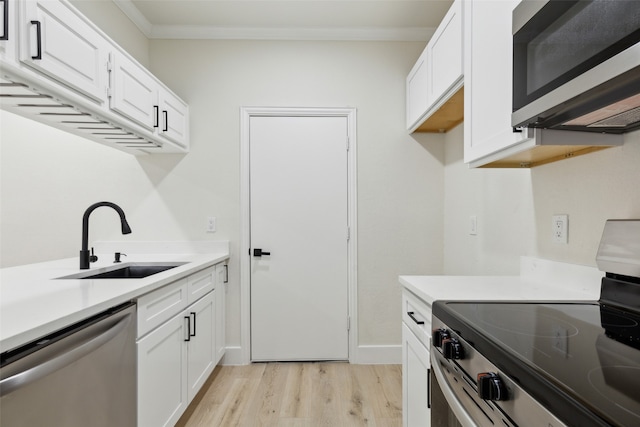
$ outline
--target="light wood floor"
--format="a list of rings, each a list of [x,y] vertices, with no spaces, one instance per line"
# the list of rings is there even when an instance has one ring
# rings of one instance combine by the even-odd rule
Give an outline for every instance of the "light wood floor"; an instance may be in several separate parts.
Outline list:
[[[177,424],[181,427],[255,426],[302,427],[329,426],[333,427],[352,426],[372,426],[381,427],[402,426],[402,382],[401,365],[355,365],[337,362],[315,362],[311,363],[258,363],[245,366],[219,366]]]

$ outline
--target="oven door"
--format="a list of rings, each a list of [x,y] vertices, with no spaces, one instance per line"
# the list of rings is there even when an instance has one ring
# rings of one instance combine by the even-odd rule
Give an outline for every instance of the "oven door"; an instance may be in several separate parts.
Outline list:
[[[587,114],[618,102],[617,109],[623,110],[637,105],[638,79],[640,28],[638,24],[638,2],[625,0],[553,1],[543,1],[523,0],[513,12],[513,109],[512,122],[513,126],[530,125],[536,127],[588,130],[591,126],[602,130],[608,126],[615,130],[624,131],[625,125],[630,129],[636,126],[634,120],[622,125],[622,115],[617,125],[601,119],[599,124],[585,122]],[[584,120],[574,120],[584,116]]]
[[[505,427],[513,427],[511,423],[502,416],[501,412],[490,403],[478,397],[477,392],[477,387],[460,368],[456,363],[445,359],[438,349],[432,348],[431,355],[431,427],[494,427],[499,425]]]

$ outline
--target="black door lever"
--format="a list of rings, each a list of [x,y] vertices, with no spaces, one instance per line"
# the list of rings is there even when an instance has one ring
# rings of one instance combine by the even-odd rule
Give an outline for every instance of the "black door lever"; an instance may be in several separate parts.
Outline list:
[[[262,249],[258,248],[254,248],[253,252],[253,256],[258,257],[262,257],[260,256],[265,255],[267,256],[272,254],[269,252],[263,251]]]

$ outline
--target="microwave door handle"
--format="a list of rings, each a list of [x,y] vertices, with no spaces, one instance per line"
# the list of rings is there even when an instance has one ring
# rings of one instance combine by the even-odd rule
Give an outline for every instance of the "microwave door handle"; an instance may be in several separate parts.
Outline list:
[[[128,325],[131,320],[131,314],[128,314],[117,323],[104,332],[99,332],[88,340],[77,346],[59,355],[34,366],[29,366],[18,373],[0,381],[0,398],[8,394],[63,368],[95,350],[115,337]]]
[[[437,387],[438,385],[448,404],[451,410],[455,415],[460,424],[465,427],[477,427],[476,423],[463,406],[450,388],[447,381],[442,372],[442,368],[435,355],[436,351],[432,350],[431,357],[431,370],[435,375],[438,384],[432,384],[431,387]]]

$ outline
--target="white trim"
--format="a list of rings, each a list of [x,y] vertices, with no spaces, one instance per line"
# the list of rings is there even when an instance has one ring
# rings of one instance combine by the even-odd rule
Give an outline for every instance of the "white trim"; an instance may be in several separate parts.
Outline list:
[[[201,39],[224,40],[292,40],[351,41],[429,41],[437,28],[429,27],[355,28],[292,28],[226,27],[199,25],[155,25],[148,21],[131,0],[112,0],[140,30],[148,39]]]
[[[242,350],[240,346],[226,346],[225,353],[222,359],[220,360],[219,365],[230,366],[247,365],[243,360]]]
[[[133,3],[131,0],[113,0],[114,2],[122,11],[138,28],[147,38],[150,38],[154,26],[153,26]]]
[[[240,112],[241,139],[240,156],[241,166],[240,187],[241,229],[240,240],[240,291],[241,327],[240,364],[250,364],[250,280],[251,264],[249,255],[250,245],[250,236],[249,232],[250,220],[249,204],[250,200],[249,185],[249,126],[251,117],[270,117],[287,116],[291,117],[310,116],[324,117],[331,116],[347,117],[350,144],[348,154],[348,220],[351,231],[348,249],[348,280],[349,314],[351,321],[349,335],[349,361],[354,363],[357,353],[358,333],[357,286],[357,169],[356,108],[293,108],[271,107],[241,107]]]
[[[355,364],[402,364],[402,345],[364,345],[357,347],[357,354],[354,360],[349,361]]]
[[[428,41],[436,29],[430,28],[260,28],[238,27],[192,26],[170,25],[153,25],[149,37],[153,39],[203,39],[226,40],[302,40],[309,41],[313,40],[328,41]]]

